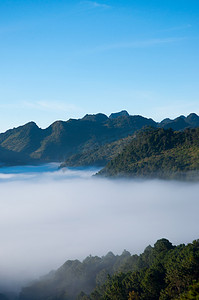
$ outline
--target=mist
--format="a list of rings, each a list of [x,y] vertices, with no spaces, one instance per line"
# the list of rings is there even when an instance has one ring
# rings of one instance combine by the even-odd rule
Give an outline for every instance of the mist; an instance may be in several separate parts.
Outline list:
[[[1,240],[0,257],[0,278],[1,286],[8,290],[10,286],[17,290],[25,283],[61,266],[67,259],[83,259],[90,254],[101,256],[110,251],[120,255],[125,248],[132,253],[141,253],[149,244],[153,245],[158,238],[167,238],[174,244],[191,242],[198,237],[199,220],[198,216],[199,206],[198,198],[199,192],[199,184],[173,181],[149,180],[144,181],[138,180],[111,180],[91,177],[97,170],[93,169],[81,170],[56,170],[56,165],[52,164],[44,167],[37,167],[5,168],[1,170],[0,179],[0,236]]]

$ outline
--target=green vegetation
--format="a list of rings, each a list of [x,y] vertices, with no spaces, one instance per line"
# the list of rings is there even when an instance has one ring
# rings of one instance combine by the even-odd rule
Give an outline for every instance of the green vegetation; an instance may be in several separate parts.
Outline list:
[[[63,162],[63,166],[77,166],[98,165],[103,166],[120,152],[128,143],[132,138],[133,134],[137,131],[147,126],[166,128],[172,128],[175,130],[183,130],[186,128],[192,128],[199,127],[199,117],[195,114],[191,114],[186,118],[182,116],[174,120],[166,119],[159,123],[141,116],[131,116],[125,111],[112,114],[108,118],[105,114],[87,115],[81,119],[71,119],[67,121],[56,121],[47,128],[43,129],[39,128],[33,121],[17,128],[11,129],[0,135],[0,164],[16,164],[39,163],[56,161]]]
[[[98,174],[106,176],[133,176],[148,177],[193,179],[198,179],[199,163],[199,128],[193,129],[187,129],[181,132],[177,132],[170,129],[160,129],[148,128],[137,133],[136,136],[119,155],[109,162],[105,168],[101,170]]]
[[[68,261],[58,270],[49,274],[30,286],[22,289],[19,300],[42,300],[46,299],[51,300],[127,300],[137,299],[142,300],[154,300],[158,299],[163,300],[176,299],[199,299],[199,239],[187,245],[182,244],[178,246],[174,246],[166,239],[161,239],[156,242],[154,247],[148,246],[142,254],[138,255],[132,255],[126,250],[119,256],[110,252],[102,258],[90,256],[85,259],[82,263],[77,260],[73,261]]]
[[[127,137],[137,130],[145,126],[156,126],[156,124],[153,120],[138,116],[129,116],[127,112],[125,115],[118,113],[116,117],[112,117],[108,118],[105,114],[87,115],[81,119],[71,119],[65,122],[63,121],[57,121],[45,129],[41,129],[33,122],[28,123],[23,126],[9,130],[4,133],[0,134],[0,147],[6,151],[10,151],[25,158],[24,163],[30,162],[33,163],[55,161],[64,161],[65,159],[74,160],[69,157],[76,155],[80,155],[87,153],[89,154],[102,146],[107,145],[119,140]],[[12,162],[8,152],[6,157],[0,157],[0,162],[8,164]],[[107,153],[104,157],[93,157],[92,163],[104,161],[105,164]],[[92,162],[87,159],[83,159],[87,165]],[[76,165],[80,165],[79,161]]]
[[[81,153],[75,154],[70,156],[66,159],[64,163],[61,164],[61,167],[65,167],[68,166],[72,167],[83,166],[94,166],[92,165],[99,166],[103,166],[105,165],[118,154],[123,150],[126,145],[130,143],[130,142],[133,138],[133,136],[128,136],[128,137],[121,139],[117,141],[100,146],[96,147],[91,150],[84,151]]]

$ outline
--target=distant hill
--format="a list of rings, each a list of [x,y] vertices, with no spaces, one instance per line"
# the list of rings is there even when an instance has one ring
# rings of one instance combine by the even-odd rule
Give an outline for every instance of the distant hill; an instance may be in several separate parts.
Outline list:
[[[163,121],[158,124],[158,128],[159,127],[166,129],[173,128],[171,129],[178,130],[182,130],[186,128],[194,128],[199,127],[199,117],[197,114],[193,113],[192,113],[186,117],[184,116],[177,117],[177,118],[173,120],[169,119],[168,118],[163,120]]]
[[[126,250],[120,255],[114,255],[111,251],[104,257],[90,256],[81,262],[77,260],[70,260],[65,262],[57,271],[53,271],[39,280],[34,282],[29,286],[23,288],[19,296],[19,300],[100,300],[108,299],[123,300],[140,299],[146,300],[185,299],[198,299],[199,291],[199,239],[187,245],[182,244],[174,247],[167,239],[164,238],[157,241],[152,248],[150,244],[141,255],[132,255]]]
[[[80,154],[86,151],[91,151],[97,147],[110,143],[130,135],[135,131],[145,126],[156,126],[156,124],[153,120],[138,116],[132,116],[124,115],[113,118],[109,118],[103,114],[97,114],[95,115],[87,115],[80,119],[71,119],[67,121],[57,121],[45,129],[39,128],[34,122],[30,122],[22,126],[9,130],[4,133],[0,134],[0,147],[6,152],[7,150],[15,153],[21,157],[24,157],[24,163],[26,163],[28,158],[30,162],[40,162],[63,161],[70,156],[76,154]],[[0,163],[14,163],[8,152],[6,157],[0,155]]]
[[[124,146],[130,141],[133,133],[147,126],[167,128],[172,128],[175,130],[182,130],[186,128],[194,128],[199,126],[199,117],[195,114],[191,114],[187,117],[182,116],[174,120],[166,119],[159,123],[147,118],[138,115],[134,116],[129,115],[126,110],[116,113],[112,113],[109,117],[103,114],[86,115],[81,119],[70,119],[67,121],[56,121],[47,128],[43,129],[39,128],[34,122],[30,122],[22,126],[12,129],[0,134],[0,164],[20,164],[48,162],[56,161],[61,162],[66,161],[64,165],[91,165],[89,164],[105,165],[111,159],[121,151]]]
[[[135,177],[148,177],[171,178],[182,178],[199,179],[199,128],[193,129],[187,129],[183,131],[174,131],[171,129],[162,129],[147,128],[149,129],[142,130],[136,134],[134,139],[128,144],[124,150],[107,164],[98,174],[106,176],[111,176],[116,177],[120,176]]]
[[[118,140],[113,142],[104,144],[105,145],[97,146],[97,145],[91,149],[87,149],[79,153],[69,156],[60,166],[61,168],[66,167],[71,167],[92,166],[97,166],[102,167],[104,166],[112,159],[118,154],[123,151],[124,147],[129,144],[132,139],[133,139],[133,135]]]

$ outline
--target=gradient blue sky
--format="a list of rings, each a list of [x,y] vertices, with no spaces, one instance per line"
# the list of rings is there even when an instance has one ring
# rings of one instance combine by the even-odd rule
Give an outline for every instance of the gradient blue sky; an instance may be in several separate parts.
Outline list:
[[[43,128],[58,119],[66,120],[70,118],[79,118],[88,113],[102,112],[108,114],[125,109],[131,114],[138,114],[152,118],[157,121],[167,117],[173,118],[182,114],[186,115],[192,112],[199,113],[199,0],[194,0],[130,0],[75,1],[67,0],[0,0],[0,131],[20,125],[32,120]]]

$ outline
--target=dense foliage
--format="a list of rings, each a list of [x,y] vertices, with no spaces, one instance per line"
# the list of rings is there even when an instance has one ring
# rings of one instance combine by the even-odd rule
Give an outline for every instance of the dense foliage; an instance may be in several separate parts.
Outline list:
[[[199,163],[199,128],[185,130],[176,132],[171,129],[160,129],[148,128],[137,133],[135,137],[118,156],[109,162],[105,168],[101,170],[99,174],[110,176],[142,176],[168,178],[183,178],[198,179]]]
[[[87,115],[81,119],[71,119],[67,121],[56,121],[47,128],[43,129],[39,128],[34,122],[30,122],[22,126],[12,129],[0,134],[0,163],[9,164],[22,164],[55,161],[61,162],[66,161],[65,165],[75,166],[90,165],[105,165],[116,154],[120,153],[121,149],[126,145],[128,141],[127,137],[133,135],[135,131],[139,130],[146,126],[166,128],[172,128],[175,130],[182,130],[186,128],[192,128],[199,127],[199,117],[195,114],[191,114],[187,117],[180,116],[174,120],[166,119],[159,123],[141,116],[131,116],[125,111],[117,113],[111,114],[108,118],[105,114]],[[117,140],[119,142],[114,144]]]
[[[30,162],[63,161],[72,155],[88,151],[90,152],[100,146],[113,142],[122,138],[126,137],[144,126],[149,125],[155,126],[156,124],[153,120],[138,116],[120,115],[116,118],[108,117],[103,114],[98,114],[94,115],[87,115],[81,119],[71,119],[65,122],[63,121],[57,121],[45,129],[40,129],[34,122],[30,122],[22,126],[9,130],[4,133],[0,134],[0,148],[11,151],[25,157],[28,157]],[[9,164],[10,156],[8,155],[7,159],[0,157],[0,162]]]
[[[102,258],[89,256],[82,263],[78,261],[68,261],[58,270],[41,279],[30,286],[23,289],[20,296],[20,300],[71,300],[75,299],[80,300],[129,300],[136,299],[145,300],[194,299],[198,299],[199,295],[199,239],[187,245],[182,244],[178,246],[174,246],[166,239],[161,239],[156,242],[154,247],[148,246],[141,255],[131,255],[128,251],[124,251],[121,256],[115,255],[111,252]]]
[[[121,120],[128,119],[130,124],[133,120],[134,126],[132,131],[131,131],[129,136],[125,138],[119,139],[113,142],[107,142],[103,145],[96,143],[95,147],[90,148],[86,147],[83,151],[70,155],[66,158],[64,163],[62,163],[61,167],[70,166],[85,166],[92,165],[105,166],[108,162],[114,158],[120,153],[121,153],[125,146],[127,146],[134,136],[136,126],[138,130],[143,129],[145,121],[139,116],[129,116],[127,112],[124,111],[119,113],[113,114],[109,117],[110,119],[114,118],[121,126]],[[199,127],[199,117],[195,114],[191,113],[186,119],[184,116],[179,117],[174,120],[166,119],[159,123],[155,123],[152,119],[151,125],[155,128],[171,128],[175,130],[183,130],[186,128],[192,128]]]
[[[70,167],[89,166],[104,166],[117,155],[122,152],[125,146],[129,144],[129,142],[133,139],[132,135],[125,138],[117,140],[117,141],[100,146],[96,146],[91,150],[87,150],[77,154],[72,155],[67,158],[64,163],[61,164],[61,167],[66,167],[66,166]]]

